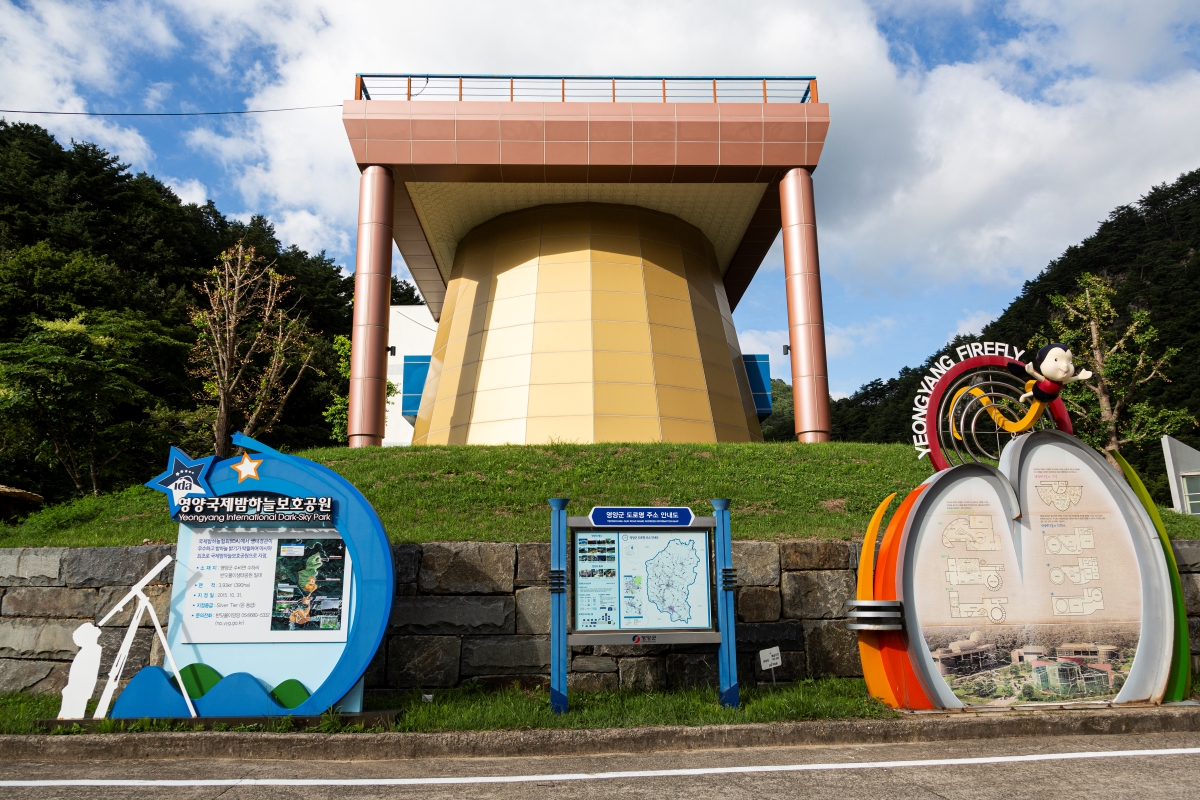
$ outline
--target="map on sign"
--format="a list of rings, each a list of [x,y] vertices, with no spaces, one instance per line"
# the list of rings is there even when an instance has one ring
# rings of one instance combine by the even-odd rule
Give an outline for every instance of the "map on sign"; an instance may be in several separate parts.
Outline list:
[[[626,531],[578,533],[575,540],[575,553],[576,631],[707,629],[712,627],[708,531],[675,530],[662,532]]]
[[[275,586],[270,629],[288,631],[337,630],[341,629],[345,584],[344,578],[345,544],[341,539],[304,539],[298,540],[281,540],[275,567]]]

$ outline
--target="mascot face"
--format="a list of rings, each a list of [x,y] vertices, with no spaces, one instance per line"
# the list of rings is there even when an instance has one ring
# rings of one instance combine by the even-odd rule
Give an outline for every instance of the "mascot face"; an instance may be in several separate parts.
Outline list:
[[[1061,382],[1073,376],[1075,372],[1072,353],[1068,350],[1053,346],[1037,366],[1039,372],[1050,380]]]

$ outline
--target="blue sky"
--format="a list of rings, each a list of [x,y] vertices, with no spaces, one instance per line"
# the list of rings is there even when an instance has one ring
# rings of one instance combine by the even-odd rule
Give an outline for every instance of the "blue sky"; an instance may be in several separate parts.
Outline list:
[[[231,0],[91,3],[0,1],[0,108],[117,111],[183,111],[339,104],[349,94],[355,71],[434,71],[611,74],[817,74],[833,117],[827,145],[815,177],[832,391],[840,394],[919,362],[957,332],[978,330],[1055,256],[1090,233],[1111,209],[1200,164],[1200,10],[1190,3],[789,2],[529,3],[242,3]],[[62,138],[93,139],[170,183],[186,201],[212,198],[227,215],[266,214],[284,239],[311,250],[325,249],[342,264],[353,263],[356,173],[336,108],[237,118],[159,118],[5,117],[42,123]],[[735,314],[745,351],[772,353],[774,373],[790,379],[779,348],[786,339],[781,255],[775,247]]]

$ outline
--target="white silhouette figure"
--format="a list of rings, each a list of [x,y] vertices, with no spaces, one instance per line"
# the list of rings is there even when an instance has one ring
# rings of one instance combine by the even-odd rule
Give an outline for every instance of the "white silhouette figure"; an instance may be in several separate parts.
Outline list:
[[[58,719],[83,719],[86,715],[86,705],[94,692],[100,668],[102,649],[98,642],[102,631],[90,621],[76,628],[72,636],[74,643],[81,648],[73,659],[67,684],[62,691],[62,704],[58,715]]]

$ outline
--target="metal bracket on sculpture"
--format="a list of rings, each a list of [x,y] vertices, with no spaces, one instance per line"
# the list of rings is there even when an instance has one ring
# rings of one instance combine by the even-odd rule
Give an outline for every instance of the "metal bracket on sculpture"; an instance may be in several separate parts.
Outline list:
[[[905,627],[902,602],[898,601],[884,600],[847,600],[842,604],[848,619],[845,624],[846,630],[857,631],[903,631]]]

